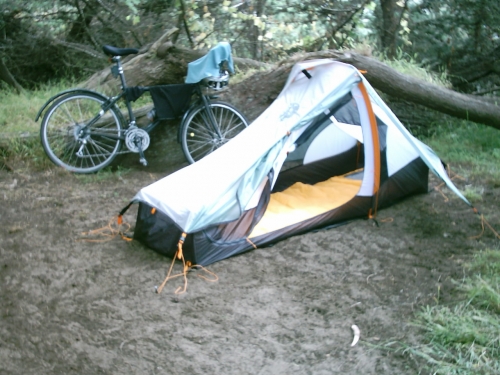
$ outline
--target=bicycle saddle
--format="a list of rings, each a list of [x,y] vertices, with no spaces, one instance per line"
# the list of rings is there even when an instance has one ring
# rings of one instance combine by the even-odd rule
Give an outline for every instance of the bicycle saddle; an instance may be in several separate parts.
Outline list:
[[[125,56],[133,54],[137,54],[139,51],[139,49],[133,48],[120,48],[112,46],[106,45],[104,45],[103,48],[104,53],[109,56]]]

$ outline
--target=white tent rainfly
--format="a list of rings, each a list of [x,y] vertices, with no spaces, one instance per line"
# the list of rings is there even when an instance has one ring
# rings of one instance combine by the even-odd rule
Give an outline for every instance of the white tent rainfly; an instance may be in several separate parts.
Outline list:
[[[133,238],[166,255],[182,257],[189,264],[206,265],[237,254],[315,229],[333,226],[358,217],[375,217],[377,210],[392,204],[409,195],[428,192],[428,169],[443,180],[453,192],[470,205],[448,176],[442,162],[430,148],[411,135],[358,70],[352,66],[326,59],[301,62],[293,67],[283,90],[271,106],[235,138],[203,159],[141,189],[130,202],[140,204]]]

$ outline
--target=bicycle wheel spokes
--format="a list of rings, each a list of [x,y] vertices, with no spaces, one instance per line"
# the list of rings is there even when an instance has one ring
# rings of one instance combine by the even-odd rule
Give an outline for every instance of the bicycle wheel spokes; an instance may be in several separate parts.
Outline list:
[[[215,107],[213,110],[218,123],[223,142],[224,143],[233,138],[243,130],[247,125],[245,120],[239,114],[229,110],[223,107]]]
[[[46,153],[54,163],[74,172],[83,173],[94,172],[108,165],[116,155],[121,146],[121,125],[118,111],[112,108],[101,117],[98,117],[105,99],[95,94],[89,93],[73,93],[64,96],[56,101],[47,111],[42,122],[41,135],[42,144]]]
[[[224,144],[244,129],[247,125],[245,118],[235,109],[227,103],[219,102],[212,102],[209,109],[211,114],[208,113],[206,108],[202,105],[191,111],[182,125],[181,136],[183,151],[188,161],[192,163],[199,160]]]
[[[198,112],[193,118],[187,129],[186,140],[188,149],[194,160],[198,160],[209,153],[215,150],[217,136],[209,126],[208,114],[204,110]]]

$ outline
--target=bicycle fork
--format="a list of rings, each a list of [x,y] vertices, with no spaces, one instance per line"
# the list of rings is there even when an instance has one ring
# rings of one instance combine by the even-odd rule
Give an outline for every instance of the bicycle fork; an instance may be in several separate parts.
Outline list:
[[[219,125],[210,105],[209,99],[204,95],[201,95],[202,100],[205,108],[206,113],[208,114],[208,121],[210,125],[213,128],[211,129],[217,136],[220,143],[223,139],[223,138]]]

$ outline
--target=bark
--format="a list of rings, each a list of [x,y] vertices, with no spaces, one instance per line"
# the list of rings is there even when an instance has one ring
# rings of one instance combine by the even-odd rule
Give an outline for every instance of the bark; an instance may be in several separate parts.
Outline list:
[[[395,57],[396,53],[397,41],[397,32],[399,25],[400,21],[400,17],[398,17],[398,9],[397,0],[381,0],[382,20],[382,27],[381,38],[382,46],[386,51],[389,57],[391,58]]]
[[[280,92],[292,67],[296,62],[309,59],[328,58],[350,64],[366,72],[365,76],[374,88],[391,96],[410,102],[462,119],[466,119],[500,129],[500,108],[495,102],[464,94],[399,73],[387,65],[371,57],[352,52],[343,52],[329,50],[295,55],[277,65],[269,65],[246,59],[234,58],[237,69],[243,72],[252,69],[261,69],[240,83],[232,84],[221,96],[236,106],[252,120],[270,105]],[[167,41],[174,31],[169,31],[148,49],[123,64],[129,86],[182,83],[187,71],[187,63],[204,55],[205,51],[196,51],[179,48]],[[94,88],[98,85],[104,86],[118,83],[107,70],[93,76],[87,83],[87,87]]]

